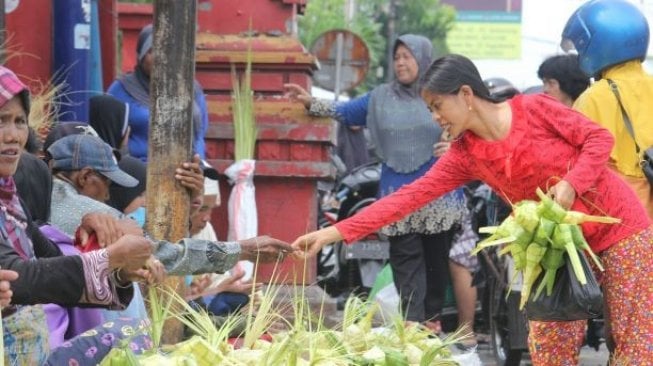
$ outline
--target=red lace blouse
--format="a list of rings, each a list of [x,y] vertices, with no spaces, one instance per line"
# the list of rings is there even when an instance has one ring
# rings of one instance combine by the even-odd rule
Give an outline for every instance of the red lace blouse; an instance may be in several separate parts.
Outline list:
[[[505,139],[498,141],[485,141],[469,131],[453,143],[451,149],[421,178],[380,200],[352,218],[337,223],[336,227],[347,242],[353,242],[389,223],[393,222],[453,189],[473,180],[480,180],[486,183],[509,202],[518,202],[525,199],[537,199],[535,192],[537,186],[545,190],[562,178],[569,182],[576,190],[577,198],[571,209],[597,215],[608,215],[622,219],[622,223],[613,225],[588,223],[582,225],[585,236],[594,251],[600,252],[621,240],[650,226],[651,222],[632,190],[606,166],[613,143],[613,137],[609,132],[577,112],[544,95],[525,95],[513,98],[510,102],[512,113],[511,131]]]

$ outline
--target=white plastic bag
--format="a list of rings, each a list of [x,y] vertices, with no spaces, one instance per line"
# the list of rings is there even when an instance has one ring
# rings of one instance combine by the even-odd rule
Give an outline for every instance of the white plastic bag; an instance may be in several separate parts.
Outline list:
[[[455,353],[451,355],[452,360],[456,361],[459,365],[470,366],[484,366],[475,348],[465,352]],[[454,352],[456,351],[451,351]]]
[[[386,319],[391,319],[399,315],[400,303],[400,298],[393,281],[393,276],[391,268],[389,264],[386,264],[382,270],[378,274],[369,295],[373,300],[379,304],[381,312]]]
[[[228,241],[234,241],[252,238],[258,236],[258,231],[257,208],[255,198],[255,189],[253,181],[255,168],[255,160],[248,159],[244,159],[236,162],[229,166],[224,172],[233,186],[228,202],[229,229],[228,236]],[[236,264],[245,271],[244,281],[252,278],[254,265],[251,261],[241,261]]]

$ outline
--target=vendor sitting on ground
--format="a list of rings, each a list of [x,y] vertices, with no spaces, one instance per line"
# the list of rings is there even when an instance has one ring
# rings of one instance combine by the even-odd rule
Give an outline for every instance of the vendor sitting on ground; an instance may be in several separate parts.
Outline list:
[[[208,274],[187,278],[189,285],[187,299],[196,306],[205,308],[210,313],[217,316],[226,316],[237,311],[249,302],[252,291],[257,292],[263,284],[252,284],[251,280],[243,281],[246,273],[242,268],[236,266],[227,273],[221,275],[217,274]],[[191,217],[191,225],[190,232],[193,238],[213,241],[217,241],[217,235],[210,221],[212,212],[220,203],[220,197],[218,179],[218,173],[208,163],[204,163],[204,191],[203,200],[199,208]]]

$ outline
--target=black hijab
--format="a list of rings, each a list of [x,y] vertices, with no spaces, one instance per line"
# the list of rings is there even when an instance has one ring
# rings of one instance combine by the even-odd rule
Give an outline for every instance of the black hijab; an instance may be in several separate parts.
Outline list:
[[[119,211],[124,212],[124,210],[132,201],[145,192],[146,186],[146,177],[147,175],[146,164],[139,159],[131,156],[123,156],[118,163],[119,168],[139,181],[137,185],[133,187],[123,187],[113,183],[111,183],[110,188],[109,200],[108,204]]]
[[[47,165],[37,157],[31,154],[23,152],[21,155],[14,178],[18,194],[25,206],[28,212],[31,214],[33,221],[40,225],[48,222],[50,218],[52,183],[52,177]]]
[[[127,131],[128,121],[128,109],[127,104],[109,95],[100,95],[90,98],[89,103],[89,124],[97,133],[99,137],[115,149],[120,149],[122,141]]]

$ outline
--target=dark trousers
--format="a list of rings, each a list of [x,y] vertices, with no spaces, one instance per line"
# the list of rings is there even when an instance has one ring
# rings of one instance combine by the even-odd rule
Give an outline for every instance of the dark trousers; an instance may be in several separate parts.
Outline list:
[[[436,318],[441,314],[445,298],[446,290],[449,280],[449,271],[448,260],[453,234],[453,229],[441,233],[429,235],[417,234],[411,234],[389,237],[390,245],[390,264],[393,272],[394,282],[401,299],[402,311],[405,316],[406,320],[421,322]]]

